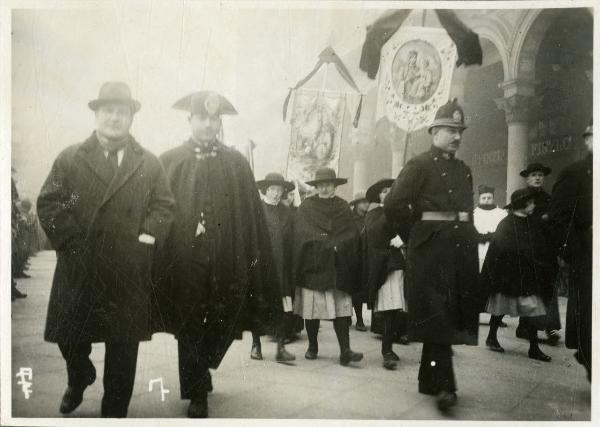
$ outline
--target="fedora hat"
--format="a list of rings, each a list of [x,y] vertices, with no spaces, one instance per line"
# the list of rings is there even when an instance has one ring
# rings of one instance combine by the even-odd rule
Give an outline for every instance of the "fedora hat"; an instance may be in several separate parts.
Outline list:
[[[504,209],[512,209],[510,210],[519,209],[525,207],[527,201],[536,197],[536,190],[530,187],[527,187],[522,189],[517,190],[512,193],[510,199],[510,203],[505,206]]]
[[[103,105],[110,103],[115,103],[127,105],[131,108],[133,114],[137,112],[141,109],[141,104],[136,100],[132,98],[130,88],[126,83],[120,82],[106,82],[101,87],[99,93],[98,98],[89,102],[88,105],[91,110],[95,111]]]
[[[195,114],[222,115],[236,115],[237,111],[229,100],[228,100],[221,94],[211,91],[198,91],[187,95],[175,102],[172,108],[189,112],[193,115]]]
[[[330,168],[321,168],[316,171],[314,179],[312,181],[308,181],[305,183],[312,186],[316,186],[318,183],[327,182],[333,182],[337,186],[347,183],[347,179],[343,178],[337,178],[334,170]]]
[[[361,191],[354,194],[354,199],[348,204],[353,205],[360,203],[364,201],[368,201],[368,199],[366,197],[365,192]]]
[[[295,186],[292,182],[286,181],[282,174],[277,173],[273,172],[267,174],[263,180],[257,181],[257,186],[260,190],[264,192],[269,186],[274,185],[278,185],[283,187],[285,191],[289,191],[294,190]]]
[[[431,134],[432,128],[440,126],[444,126],[462,129],[466,129],[463,108],[457,103],[457,97],[443,105],[437,110],[434,120],[428,128],[428,132]]]
[[[538,163],[533,163],[528,165],[526,169],[520,172],[520,176],[526,178],[530,173],[540,171],[546,176],[552,173],[552,169],[543,165],[544,164]]]
[[[381,179],[369,187],[366,193],[366,197],[369,202],[374,203],[380,203],[379,195],[384,187],[391,187],[395,179],[387,179]]]

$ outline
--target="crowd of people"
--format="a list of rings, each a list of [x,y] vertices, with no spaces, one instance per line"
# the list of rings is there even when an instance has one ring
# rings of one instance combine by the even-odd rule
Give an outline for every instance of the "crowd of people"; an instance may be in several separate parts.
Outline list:
[[[493,205],[493,188],[481,187],[477,209],[473,199],[473,178],[470,168],[455,156],[466,127],[463,110],[455,99],[440,107],[430,128],[432,149],[409,160],[396,179],[383,178],[350,203],[336,195],[336,188],[348,181],[329,168],[317,169],[309,191],[301,196],[296,184],[273,172],[257,182],[244,156],[219,142],[223,114],[237,114],[232,104],[222,95],[208,91],[195,92],[177,101],[173,107],[186,112],[192,136],[185,142],[156,158],[129,134],[132,121],[141,106],[124,83],[108,81],[88,106],[95,113],[96,129],[86,141],[70,146],[58,155],[36,203],[40,221],[58,257],[48,308],[45,339],[58,345],[67,365],[68,385],[61,402],[60,413],[72,413],[82,401],[84,390],[96,380],[96,369],[89,358],[92,342],[105,342],[103,417],[126,417],[133,389],[139,341],[150,340],[154,332],[172,333],[177,340],[181,399],[190,399],[187,415],[192,418],[208,417],[207,394],[214,389],[209,369],[217,369],[233,341],[245,331],[252,331],[251,359],[262,359],[261,335],[274,334],[277,344],[276,361],[288,364],[297,358],[285,346],[298,332],[298,318],[303,319],[308,339],[305,360],[320,358],[318,335],[322,321],[331,321],[339,346],[339,363],[343,366],[360,362],[364,355],[350,346],[351,313],[356,312],[356,331],[367,330],[362,315],[364,302],[373,312],[373,324],[382,333],[382,367],[395,370],[400,358],[393,350],[393,343],[423,342],[417,391],[436,396],[438,409],[446,411],[457,403],[452,344],[478,345],[479,313],[487,311],[492,315],[486,347],[501,353],[497,332],[504,315],[521,317],[523,336],[530,340],[529,358],[550,361],[538,346],[537,331],[542,328],[555,341],[561,328],[557,309],[555,280],[559,262],[569,265],[571,282],[566,333],[567,346],[578,349],[577,360],[591,370],[591,125],[584,134],[590,157],[561,173],[551,196],[541,190],[540,178],[550,172],[542,165],[530,165],[523,173],[529,187],[514,192],[505,211]]]
[[[30,278],[26,271],[29,265],[29,258],[37,253],[41,248],[41,243],[39,226],[36,214],[32,210],[32,205],[30,200],[26,198],[20,199],[14,178],[11,178],[11,288],[11,301],[22,298],[26,298],[27,294],[17,289],[17,284],[15,279],[25,279]]]

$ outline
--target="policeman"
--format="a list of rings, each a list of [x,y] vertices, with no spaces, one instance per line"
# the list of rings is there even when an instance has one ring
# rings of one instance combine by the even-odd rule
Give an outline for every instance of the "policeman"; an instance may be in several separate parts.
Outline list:
[[[460,145],[465,126],[463,110],[455,98],[438,109],[434,120],[428,130],[434,140],[430,150],[412,158],[401,171],[384,202],[384,212],[403,241],[408,243],[406,279],[405,283],[409,321],[409,333],[411,340],[423,342],[423,346],[419,378],[419,392],[437,396],[438,409],[445,410],[456,404],[457,399],[451,345],[458,344],[477,345],[479,312],[482,308],[484,296],[477,284],[478,269],[477,232],[473,224],[473,180],[470,168],[454,156]]]

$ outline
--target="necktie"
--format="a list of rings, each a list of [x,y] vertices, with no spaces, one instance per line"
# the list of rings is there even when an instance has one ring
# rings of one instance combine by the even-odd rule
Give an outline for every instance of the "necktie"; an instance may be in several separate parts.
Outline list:
[[[108,165],[108,169],[109,169],[111,173],[111,177],[115,177],[114,176],[118,168],[118,155],[116,150],[114,151],[110,151],[109,150],[107,159]]]

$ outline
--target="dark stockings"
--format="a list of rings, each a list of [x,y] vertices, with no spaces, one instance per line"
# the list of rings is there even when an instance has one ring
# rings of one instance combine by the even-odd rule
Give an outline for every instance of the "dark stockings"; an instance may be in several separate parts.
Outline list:
[[[394,310],[383,311],[383,325],[382,348],[382,354],[384,354],[392,352],[393,341],[394,337],[394,322],[396,315],[396,311]]]
[[[305,325],[307,332],[309,344],[309,349],[310,349],[316,352],[318,351],[318,343],[317,339],[320,323],[320,319],[307,320],[309,319],[305,320]]]
[[[349,323],[349,317],[338,317],[333,320],[334,329],[338,340],[341,354],[345,351],[350,349]]]

